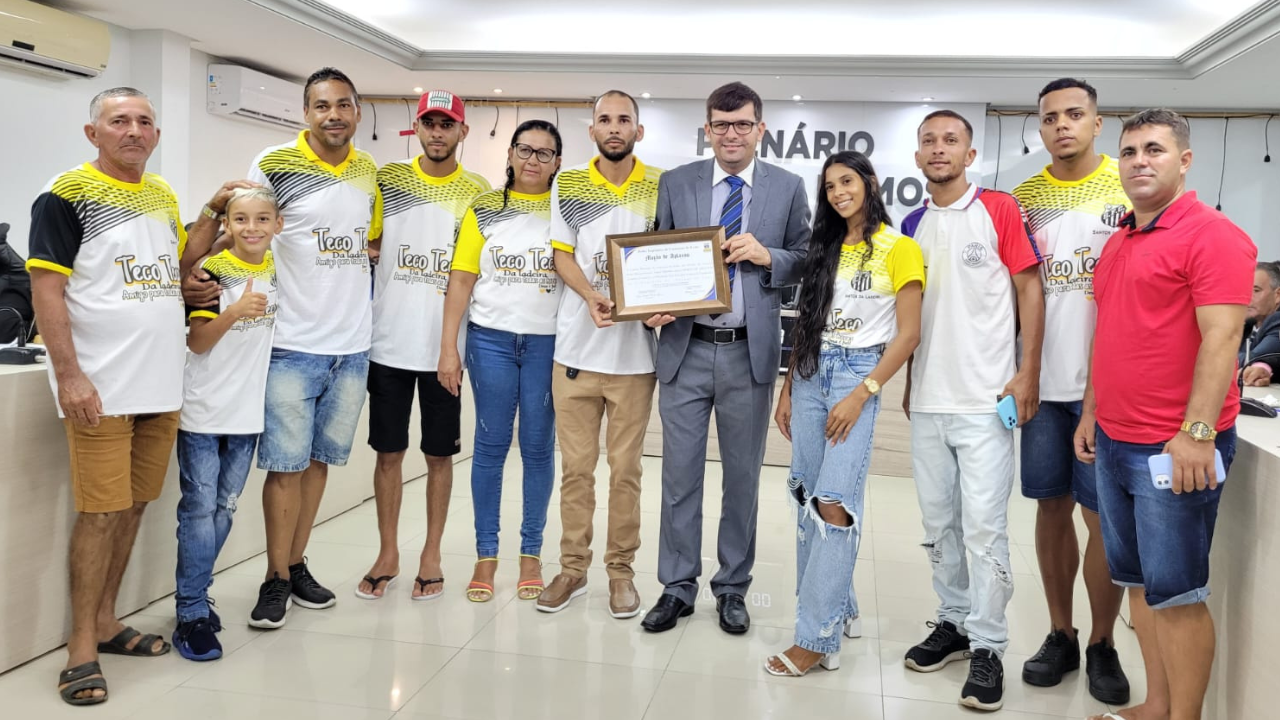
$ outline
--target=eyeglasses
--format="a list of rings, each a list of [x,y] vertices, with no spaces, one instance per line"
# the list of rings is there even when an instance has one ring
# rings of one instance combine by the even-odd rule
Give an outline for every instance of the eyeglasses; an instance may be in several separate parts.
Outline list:
[[[738,135],[745,135],[753,130],[757,123],[755,122],[742,120],[733,122],[723,121],[718,121],[710,122],[709,125],[712,133],[718,135],[725,135],[731,126]]]
[[[528,159],[535,154],[539,162],[544,163],[549,163],[553,161],[557,155],[556,151],[551,149],[536,149],[529,145],[522,143],[515,143],[512,146],[517,156],[522,159]]]

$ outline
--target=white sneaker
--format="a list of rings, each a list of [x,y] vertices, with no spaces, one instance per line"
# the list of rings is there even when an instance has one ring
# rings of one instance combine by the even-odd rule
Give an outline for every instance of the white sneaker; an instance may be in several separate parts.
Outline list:
[[[843,630],[844,636],[851,639],[861,638],[863,634],[862,623],[860,616],[846,619]]]

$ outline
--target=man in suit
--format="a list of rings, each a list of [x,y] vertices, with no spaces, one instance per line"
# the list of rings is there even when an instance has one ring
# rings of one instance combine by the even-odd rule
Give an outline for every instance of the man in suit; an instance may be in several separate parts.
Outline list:
[[[1244,383],[1251,386],[1268,386],[1272,381],[1273,374],[1280,365],[1280,284],[1280,263],[1272,262],[1257,262],[1250,304],[1247,309],[1245,328],[1238,355],[1238,361]]]
[[[663,437],[662,508],[658,575],[666,590],[641,625],[651,633],[673,629],[678,618],[692,614],[701,568],[703,482],[710,415],[715,410],[723,472],[723,500],[718,536],[719,569],[711,581],[721,628],[732,634],[747,632],[750,620],[743,598],[750,584],[755,551],[758,488],[775,383],[780,367],[780,288],[799,282],[810,233],[810,213],[802,178],[779,167],[756,161],[755,149],[765,129],[760,95],[738,81],[715,90],[707,100],[706,132],[716,158],[691,163],[665,173],[659,183],[656,223],[659,230],[723,225],[726,238],[723,248],[730,269],[732,310],[713,316],[651,318],[649,325],[665,325],[659,335],[657,369]]]

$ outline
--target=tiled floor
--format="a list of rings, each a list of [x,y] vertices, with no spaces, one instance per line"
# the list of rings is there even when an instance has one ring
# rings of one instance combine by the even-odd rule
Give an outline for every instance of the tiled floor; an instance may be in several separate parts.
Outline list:
[[[832,718],[843,720],[908,720],[976,717],[955,703],[967,668],[960,662],[929,676],[906,671],[901,661],[904,650],[924,637],[935,606],[926,556],[920,548],[919,513],[910,479],[871,477],[865,535],[854,579],[864,617],[865,638],[846,642],[839,672],[816,672],[799,679],[769,677],[760,669],[764,656],[790,646],[794,609],[794,525],[785,497],[785,468],[767,467],[763,473],[757,558],[751,595],[752,630],[743,637],[721,633],[707,589],[692,617],[667,634],[647,635],[635,620],[615,620],[607,615],[607,582],[601,562],[606,513],[597,511],[596,559],[589,594],[556,616],[536,612],[533,603],[515,600],[520,495],[518,481],[509,481],[502,502],[502,553],[494,601],[474,604],[463,596],[474,555],[468,462],[459,464],[444,548],[445,596],[436,602],[410,602],[410,583],[397,584],[382,601],[359,601],[351,592],[374,558],[377,542],[372,500],[316,528],[309,551],[313,572],[338,593],[339,605],[323,612],[294,608],[284,629],[261,633],[245,624],[265,565],[261,555],[219,574],[213,590],[224,622],[224,659],[209,663],[188,662],[174,653],[158,659],[102,658],[112,700],[95,708],[71,708],[58,701],[54,681],[66,654],[54,652],[0,677],[0,707],[5,718],[83,718],[210,719],[305,718],[319,720],[492,720],[503,719]],[[1015,494],[1010,514],[1016,591],[1010,607],[1011,644],[1006,659],[1005,719],[1079,717],[1106,709],[1089,697],[1078,672],[1053,690],[1021,684],[1020,667],[1041,641],[1049,623],[1034,562],[1034,505]],[[645,458],[642,546],[635,568],[645,607],[661,593],[656,577],[661,459]],[[402,523],[402,574],[412,578],[425,532],[424,480],[408,483]],[[709,462],[704,531],[704,578],[714,574],[719,465]],[[166,597],[129,620],[144,632],[172,632],[172,600]],[[1133,681],[1136,700],[1144,695],[1136,637],[1121,625],[1117,644]],[[546,556],[554,561],[561,529],[555,494],[546,531]],[[1076,623],[1088,627],[1084,585],[1077,583]],[[599,496],[604,501],[607,471],[602,458]],[[544,574],[549,582],[559,567],[549,561]],[[514,452],[507,477],[519,478]]]

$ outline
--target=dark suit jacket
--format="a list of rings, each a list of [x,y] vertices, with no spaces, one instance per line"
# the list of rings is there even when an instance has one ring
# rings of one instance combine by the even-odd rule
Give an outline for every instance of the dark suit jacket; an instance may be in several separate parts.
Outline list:
[[[798,175],[756,159],[748,226],[746,230],[770,251],[772,267],[768,269],[748,262],[740,262],[735,282],[742,283],[752,376],[756,383],[764,384],[776,381],[781,360],[780,289],[800,282],[810,234],[810,212],[803,181]],[[660,179],[656,215],[657,229],[664,230],[706,226],[712,223],[711,201],[714,158],[695,162],[664,172]],[[685,355],[692,332],[693,317],[682,317],[661,329],[658,342],[657,375],[661,382],[670,382],[676,375]]]
[[[1246,327],[1238,355],[1239,362],[1244,368],[1246,344],[1250,344],[1249,357],[1258,362],[1263,362],[1271,366],[1273,375],[1280,378],[1280,311],[1277,311],[1261,321],[1260,325],[1256,325],[1252,328]]]

